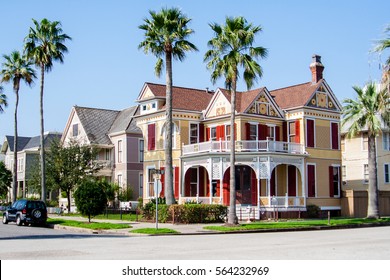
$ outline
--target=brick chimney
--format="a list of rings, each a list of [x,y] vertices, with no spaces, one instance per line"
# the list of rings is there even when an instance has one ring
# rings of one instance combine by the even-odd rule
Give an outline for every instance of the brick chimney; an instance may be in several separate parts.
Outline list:
[[[323,78],[323,74],[324,66],[321,62],[321,56],[314,54],[312,57],[312,63],[310,64],[310,68],[312,75],[312,83],[316,83]]]

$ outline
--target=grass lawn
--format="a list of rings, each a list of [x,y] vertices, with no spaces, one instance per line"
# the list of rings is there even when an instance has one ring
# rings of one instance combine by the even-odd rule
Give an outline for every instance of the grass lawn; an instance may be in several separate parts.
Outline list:
[[[165,228],[161,228],[157,229],[153,228],[139,228],[141,229],[136,229],[129,232],[133,233],[148,234],[158,235],[159,234],[177,234],[180,233],[176,231],[171,229]]]
[[[49,218],[47,221],[48,224],[68,226],[75,227],[97,230],[118,229],[131,228],[131,226],[127,224],[106,223],[93,222],[89,223],[88,222],[71,220],[66,220],[58,218]]]
[[[136,214],[132,214],[132,213],[130,214],[122,214],[122,219],[120,214],[107,214],[109,215],[102,214],[94,217],[94,219],[100,219],[105,220],[103,219],[116,220],[132,221],[136,221]]]
[[[281,220],[277,222],[273,221],[268,221],[256,222],[244,224],[244,223],[237,226],[208,226],[204,227],[204,229],[227,232],[232,231],[239,231],[269,229],[282,229],[305,228],[321,226],[327,226],[331,227],[333,226],[350,225],[354,225],[374,223],[390,223],[390,218],[372,219],[356,218],[352,219],[338,218],[334,218],[330,220],[330,225],[328,225],[328,219],[316,220]]]

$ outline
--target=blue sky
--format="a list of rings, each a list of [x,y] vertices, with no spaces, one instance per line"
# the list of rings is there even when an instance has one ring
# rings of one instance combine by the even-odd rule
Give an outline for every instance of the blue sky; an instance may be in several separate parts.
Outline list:
[[[0,26],[0,55],[7,54],[14,50],[22,50],[23,40],[32,24],[31,18],[39,20],[45,18],[61,21],[64,32],[74,39],[68,43],[69,52],[65,57],[64,64],[55,64],[52,71],[45,76],[45,131],[63,131],[73,105],[120,110],[132,106],[145,82],[165,83],[165,77],[157,78],[154,74],[155,57],[143,53],[137,46],[143,38],[143,32],[137,28],[148,15],[148,10],[159,10],[163,7],[179,7],[192,21],[190,25],[196,32],[190,39],[198,48],[199,52],[188,54],[184,62],[175,62],[173,66],[173,81],[176,86],[213,89],[224,86],[222,79],[214,86],[210,81],[210,73],[203,62],[203,56],[207,49],[207,42],[213,35],[208,25],[212,22],[223,23],[226,16],[244,16],[251,23],[263,26],[263,32],[257,37],[256,44],[267,48],[269,52],[268,58],[260,61],[265,74],[255,87],[265,86],[270,90],[310,81],[311,77],[309,66],[312,54],[320,54],[325,67],[324,76],[339,100],[354,96],[352,85],[363,86],[367,81],[380,79],[379,63],[385,61],[390,53],[383,53],[381,57],[370,52],[377,40],[384,37],[384,29],[389,23],[390,1],[341,1],[337,0],[319,1],[242,0],[182,1],[136,1],[116,0],[110,1],[88,0],[35,0],[3,1],[1,5]],[[39,80],[30,88],[24,85],[20,88],[19,124],[18,129],[21,136],[39,136]],[[7,135],[13,135],[13,116],[15,101],[11,85],[6,83],[5,90],[10,105],[0,117],[0,142]],[[238,90],[245,90],[245,86],[240,82]]]

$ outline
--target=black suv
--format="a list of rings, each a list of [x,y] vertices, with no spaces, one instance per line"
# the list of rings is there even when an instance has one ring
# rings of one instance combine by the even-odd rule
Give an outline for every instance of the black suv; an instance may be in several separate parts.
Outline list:
[[[3,214],[3,218],[2,220],[3,224],[7,224],[8,222],[13,221],[19,226],[23,224],[34,224],[45,225],[47,218],[47,211],[45,203],[43,201],[39,201],[23,199],[15,201],[13,205],[7,209]]]

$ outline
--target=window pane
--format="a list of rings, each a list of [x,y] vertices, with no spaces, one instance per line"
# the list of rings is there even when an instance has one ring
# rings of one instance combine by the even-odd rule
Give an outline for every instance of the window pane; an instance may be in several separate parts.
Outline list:
[[[364,182],[367,183],[369,182],[369,177],[368,164],[364,164]]]
[[[190,144],[194,144],[199,142],[198,139],[198,124],[190,124]]]
[[[389,164],[385,164],[384,166],[385,172],[385,183],[389,183],[390,182],[389,173]]]

